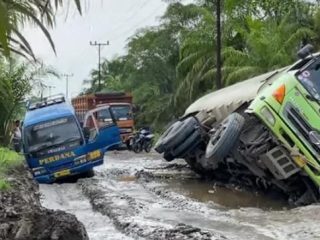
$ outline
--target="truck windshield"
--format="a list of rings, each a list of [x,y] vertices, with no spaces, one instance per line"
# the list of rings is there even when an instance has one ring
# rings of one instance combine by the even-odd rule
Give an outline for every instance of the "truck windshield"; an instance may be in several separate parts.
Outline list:
[[[118,120],[128,120],[132,119],[132,114],[130,105],[114,105],[116,106],[111,106],[111,109],[117,121]]]
[[[63,144],[65,144],[78,141],[80,145],[81,138],[81,134],[77,124],[73,117],[65,117],[67,118],[62,118],[37,124],[27,128],[25,132],[27,143],[28,149],[29,147],[29,152],[36,152],[40,150],[57,147]]]
[[[306,89],[312,97],[318,101],[320,101],[320,60],[317,60],[309,66],[303,71],[302,72],[298,72],[297,77],[298,79],[301,83]]]

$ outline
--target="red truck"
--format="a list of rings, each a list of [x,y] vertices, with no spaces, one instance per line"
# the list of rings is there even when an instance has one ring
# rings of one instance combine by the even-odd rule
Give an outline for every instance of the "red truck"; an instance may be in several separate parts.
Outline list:
[[[84,117],[87,112],[88,111],[97,107],[105,105],[109,105],[114,116],[117,122],[117,124],[120,129],[121,136],[123,143],[127,143],[130,136],[132,136],[134,128],[133,110],[132,99],[133,99],[131,93],[118,92],[113,93],[98,93],[79,96],[72,99],[72,104],[76,112],[76,114],[80,122],[84,122]]]

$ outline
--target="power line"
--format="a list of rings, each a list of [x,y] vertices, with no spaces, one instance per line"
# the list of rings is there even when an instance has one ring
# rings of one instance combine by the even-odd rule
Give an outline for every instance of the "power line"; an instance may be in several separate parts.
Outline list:
[[[146,0],[144,1],[143,1],[141,5],[139,5],[136,9],[131,12],[131,15],[130,15],[118,24],[113,26],[113,28],[112,28],[107,32],[113,32],[113,33],[117,31],[119,28],[120,27],[125,24],[126,25],[132,18],[136,18],[138,13],[139,12],[143,12],[143,9],[147,7],[148,5],[149,3],[150,5],[150,0]]]
[[[130,12],[132,12],[132,14],[116,25],[114,25],[109,31],[108,29],[108,33],[113,32],[111,33],[116,33],[122,25],[126,24],[132,19],[130,18],[136,17],[138,12],[143,12],[143,9],[149,5],[150,1],[148,0],[144,0],[138,7],[134,8],[135,4],[132,5],[128,8]],[[85,48],[78,54],[77,54],[75,58],[78,58],[78,56],[82,55],[89,49]],[[105,32],[97,37],[98,39],[105,38]],[[121,19],[121,17],[116,20],[116,21]],[[132,11],[130,11],[131,9]]]
[[[109,45],[109,41],[108,41],[105,43],[101,43],[96,41],[92,42],[90,40],[90,46],[93,46],[98,47],[98,91],[102,90],[101,89],[101,49],[104,45],[105,46]]]
[[[145,22],[145,21],[151,17],[157,12],[159,11],[159,7],[162,5],[158,5],[152,12],[143,18],[135,24],[129,28],[126,28],[116,34],[115,34],[110,38],[113,40],[117,40],[122,37],[122,35],[126,33],[131,31],[132,30],[138,30],[140,25]],[[130,35],[129,37],[131,37]],[[141,30],[141,27],[140,28]]]

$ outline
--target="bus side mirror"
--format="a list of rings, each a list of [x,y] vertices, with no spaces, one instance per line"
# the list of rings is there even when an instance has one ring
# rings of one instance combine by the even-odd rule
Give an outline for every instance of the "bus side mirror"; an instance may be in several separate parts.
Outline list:
[[[84,127],[83,130],[84,137],[86,141],[88,141],[90,137],[90,128],[88,127]]]

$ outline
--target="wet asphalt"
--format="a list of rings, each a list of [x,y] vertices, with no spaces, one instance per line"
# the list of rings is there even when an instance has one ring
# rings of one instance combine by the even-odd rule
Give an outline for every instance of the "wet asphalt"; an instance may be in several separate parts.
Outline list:
[[[104,165],[95,169],[96,174],[93,178],[79,179],[73,183],[67,183],[47,185],[40,185],[43,206],[53,209],[59,209],[74,214],[85,226],[91,240],[118,239],[256,239],[277,240],[320,239],[320,229],[318,225],[320,221],[320,206],[316,204],[304,207],[289,209],[285,202],[256,193],[249,192],[239,189],[229,189],[215,186],[213,183],[202,180],[190,170],[183,160],[177,160],[169,163],[161,159],[156,153],[143,154],[136,154],[125,151],[111,152],[106,155]]]

